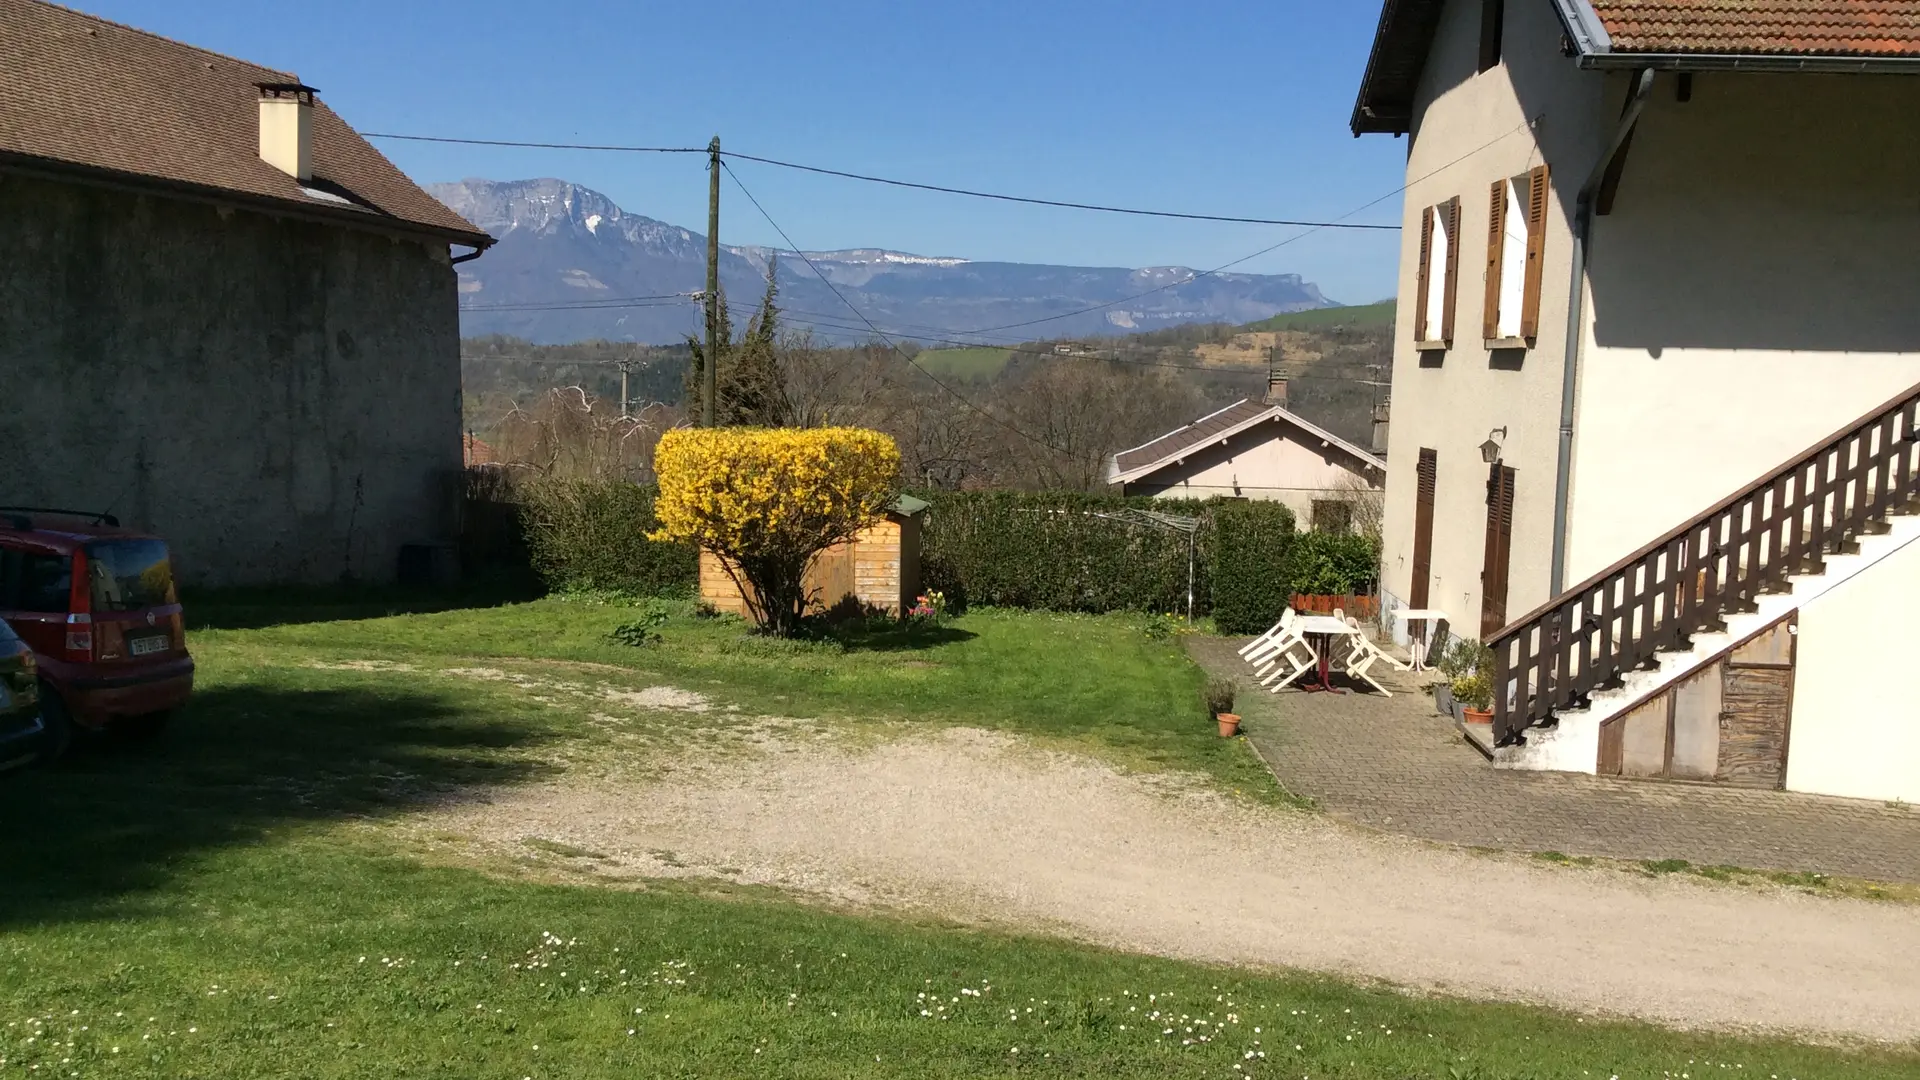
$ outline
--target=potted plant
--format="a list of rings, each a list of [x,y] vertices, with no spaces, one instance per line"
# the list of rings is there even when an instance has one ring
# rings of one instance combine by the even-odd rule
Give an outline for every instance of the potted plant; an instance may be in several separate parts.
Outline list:
[[[1232,737],[1238,733],[1241,718],[1232,712],[1236,695],[1236,686],[1231,680],[1214,680],[1209,683],[1205,692],[1205,700],[1209,713],[1218,721],[1220,737]]]
[[[1463,706],[1464,722],[1490,724],[1492,720],[1492,706],[1493,696],[1491,680],[1482,673],[1475,672],[1455,678],[1450,687],[1454,699]]]

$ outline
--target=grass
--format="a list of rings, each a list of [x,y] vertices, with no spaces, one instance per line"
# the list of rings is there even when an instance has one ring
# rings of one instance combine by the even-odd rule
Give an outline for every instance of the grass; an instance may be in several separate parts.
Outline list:
[[[1009,349],[985,347],[957,347],[924,350],[916,355],[915,362],[937,376],[967,379],[984,379],[999,374],[1006,366],[1013,354]]]
[[[1307,330],[1337,326],[1360,327],[1390,325],[1395,319],[1396,305],[1392,300],[1374,304],[1316,309],[1278,315],[1241,327],[1243,331]]]
[[[982,723],[1010,702],[1026,706],[998,723],[1113,754],[1221,773],[1195,697],[1198,676],[1168,642],[1149,642],[1130,621],[976,612],[939,637],[875,634],[784,649],[740,647],[737,628],[676,613],[662,623],[663,643],[635,650],[604,639],[634,608],[555,600],[477,610],[385,612],[432,603],[373,598],[288,606],[278,626],[255,604],[196,604],[194,641],[203,671],[195,702],[161,743],[88,753],[60,767],[0,779],[0,1076],[176,1078],[905,1076],[1475,1078],[1737,1075],[1840,1079],[1920,1076],[1920,1059],[1899,1051],[1827,1049],[1595,1021],[1537,1009],[1419,997],[1299,975],[1243,971],[1134,956],[945,923],[827,912],[742,886],[653,884],[641,891],[507,879],[421,860],[393,828],[427,803],[551,777],[599,755],[696,748],[727,717],[677,711],[609,728],[566,685],[646,686],[664,676],[748,708],[783,701],[783,715],[879,710],[928,723]],[[596,852],[549,842],[524,854],[591,880]],[[451,675],[452,670],[561,671],[542,682]],[[1129,739],[1110,729],[1125,721],[1149,726]],[[1155,708],[1185,713],[1152,729]]]
[[[1791,889],[1814,895],[1920,905],[1920,886],[1882,882],[1810,872],[1762,870],[1729,865],[1699,865],[1684,859],[1670,859],[1629,862],[1585,856],[1573,856],[1550,850],[1531,853],[1536,861],[1567,867],[1601,867],[1612,870],[1635,871],[1649,877],[1685,874],[1720,883],[1764,888],[1778,887]]]

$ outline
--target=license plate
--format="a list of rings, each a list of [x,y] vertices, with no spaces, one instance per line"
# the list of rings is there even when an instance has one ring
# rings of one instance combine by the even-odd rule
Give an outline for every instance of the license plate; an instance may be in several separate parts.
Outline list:
[[[131,655],[136,656],[142,656],[167,651],[171,645],[170,635],[150,635],[128,639],[128,648]]]

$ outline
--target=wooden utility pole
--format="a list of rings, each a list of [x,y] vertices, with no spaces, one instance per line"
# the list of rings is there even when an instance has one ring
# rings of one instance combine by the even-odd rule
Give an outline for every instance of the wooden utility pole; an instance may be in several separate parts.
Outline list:
[[[720,346],[718,339],[719,324],[718,307],[719,300],[718,243],[721,158],[719,136],[715,135],[708,148],[710,161],[709,215],[707,241],[706,322],[701,422],[703,427],[712,427],[716,425],[717,369]]]

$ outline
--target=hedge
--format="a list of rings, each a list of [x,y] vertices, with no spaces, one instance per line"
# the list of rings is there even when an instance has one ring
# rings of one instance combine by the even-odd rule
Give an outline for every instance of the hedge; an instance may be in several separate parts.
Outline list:
[[[654,511],[655,489],[627,482],[541,479],[519,484],[517,494],[532,568],[550,589],[618,589],[642,595],[687,594],[697,588],[697,553],[691,545],[650,541],[646,535],[659,526]]]
[[[1285,574],[1294,593],[1317,595],[1352,595],[1371,591],[1378,578],[1379,546],[1371,537],[1310,532],[1297,537],[1288,555]]]
[[[1290,575],[1291,553],[1304,537],[1295,536],[1292,513],[1276,502],[1224,502],[1212,510],[1212,612],[1218,631],[1227,634],[1251,634],[1263,632],[1279,618],[1294,590]]]

